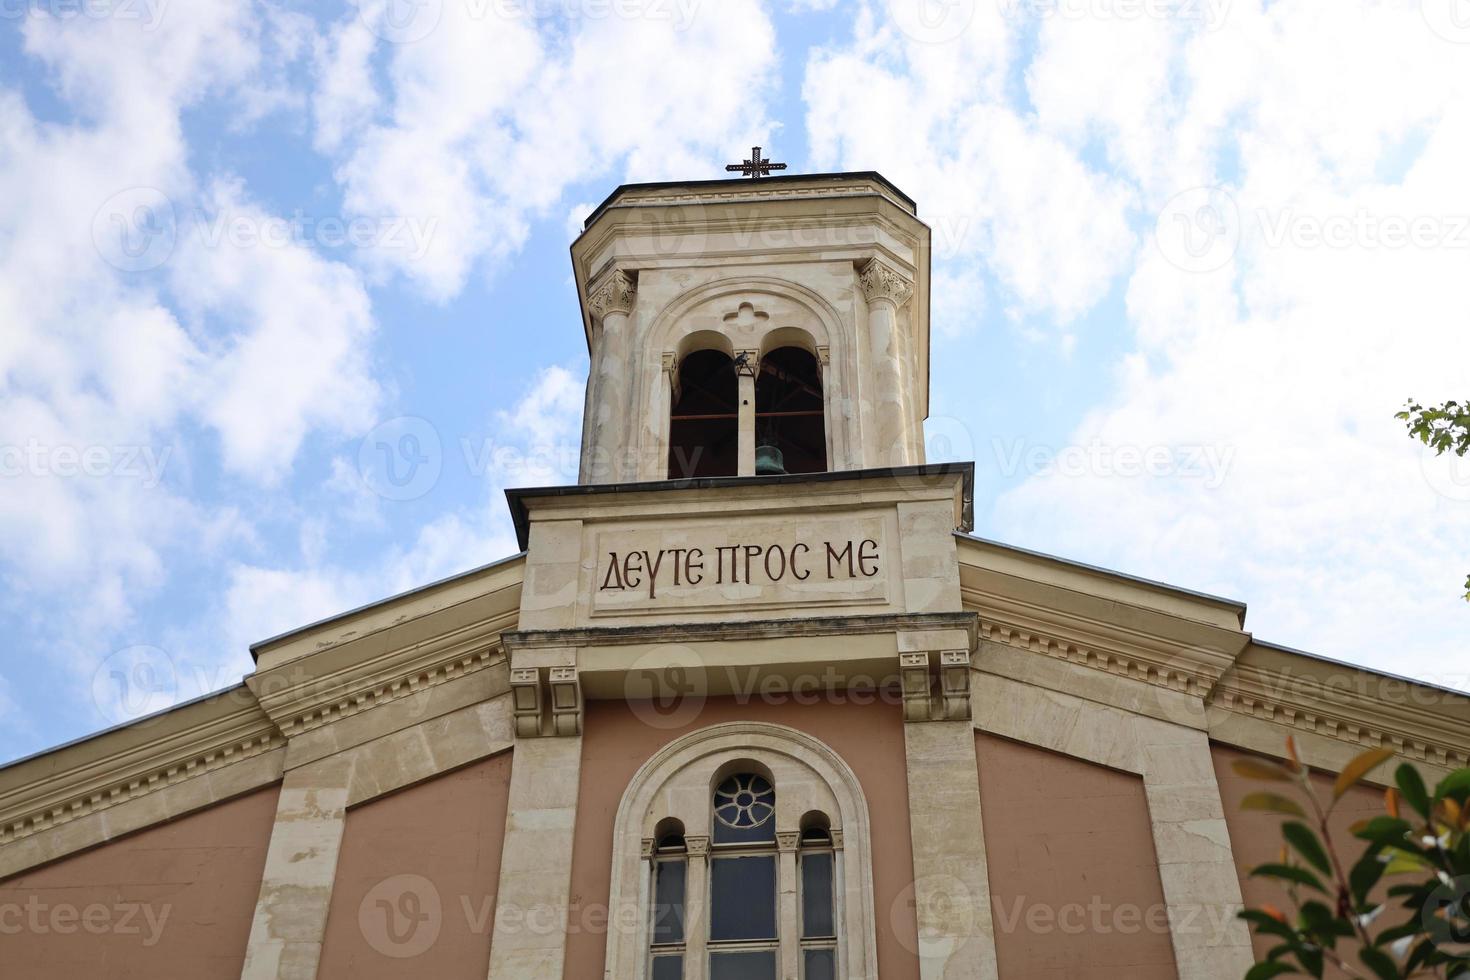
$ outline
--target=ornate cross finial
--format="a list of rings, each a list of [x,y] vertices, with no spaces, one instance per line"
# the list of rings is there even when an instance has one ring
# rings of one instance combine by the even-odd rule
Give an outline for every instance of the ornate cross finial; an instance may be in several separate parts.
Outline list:
[[[772,170],[784,170],[788,167],[786,163],[771,163],[768,159],[761,156],[762,146],[753,146],[750,158],[739,164],[731,164],[726,166],[727,172],[741,172],[743,176],[758,178],[770,175]]]

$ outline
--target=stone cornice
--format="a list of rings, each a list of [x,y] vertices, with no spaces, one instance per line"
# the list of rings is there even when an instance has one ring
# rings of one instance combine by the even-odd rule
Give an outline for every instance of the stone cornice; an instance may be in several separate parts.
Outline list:
[[[1306,731],[1362,747],[1389,747],[1402,756],[1450,769],[1470,764],[1470,696],[1288,651],[1253,644],[1218,684],[1209,698],[1209,707],[1297,730]]]
[[[649,644],[716,642],[868,634],[883,632],[906,632],[962,629],[968,633],[972,648],[978,635],[976,614],[969,612],[953,613],[912,613],[687,623],[506,632],[501,637],[507,651]]]
[[[891,302],[895,307],[901,307],[913,293],[914,284],[911,278],[881,258],[875,257],[868,262],[862,271],[859,280],[865,298],[869,304],[881,301]]]
[[[421,642],[391,648],[375,656],[333,664],[324,656],[320,662],[298,661],[251,675],[247,680],[261,706],[287,737],[293,737],[358,713],[477,672],[504,660],[499,634],[515,623],[517,611],[511,611],[438,634]]]
[[[243,685],[205,699],[193,702],[0,770],[0,846],[56,826],[281,747],[285,740]]]
[[[614,268],[603,276],[601,280],[590,290],[587,302],[587,309],[594,321],[600,324],[609,313],[629,314],[633,307],[637,288],[636,281],[625,273],[622,269]]]

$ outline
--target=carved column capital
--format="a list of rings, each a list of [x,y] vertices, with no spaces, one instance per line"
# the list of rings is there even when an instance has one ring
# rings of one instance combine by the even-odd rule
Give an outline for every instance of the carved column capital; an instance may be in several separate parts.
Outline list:
[[[737,374],[744,377],[756,377],[760,360],[760,351],[755,349],[747,349],[734,351],[735,366]]]
[[[621,269],[615,268],[606,274],[588,293],[587,308],[593,319],[600,324],[608,314],[617,313],[626,315],[631,313],[636,292],[636,281]]]
[[[685,840],[686,844],[686,850],[690,857],[703,858],[707,857],[709,852],[710,838],[707,836],[686,836]]]
[[[784,832],[778,831],[776,835],[778,844],[778,850],[781,852],[793,852],[797,850],[800,840],[800,833],[795,831]]]
[[[881,258],[875,257],[868,262],[861,272],[859,281],[868,304],[883,301],[891,302],[895,308],[900,307],[912,296],[914,284],[908,276]]]

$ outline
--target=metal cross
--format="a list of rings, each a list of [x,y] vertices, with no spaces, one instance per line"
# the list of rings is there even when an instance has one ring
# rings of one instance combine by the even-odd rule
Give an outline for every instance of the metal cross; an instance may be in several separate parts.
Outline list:
[[[761,154],[762,146],[753,146],[750,158],[739,164],[731,164],[726,166],[726,172],[741,172],[743,176],[758,178],[770,175],[771,171],[787,169],[787,163],[772,163],[766,158],[762,158]]]

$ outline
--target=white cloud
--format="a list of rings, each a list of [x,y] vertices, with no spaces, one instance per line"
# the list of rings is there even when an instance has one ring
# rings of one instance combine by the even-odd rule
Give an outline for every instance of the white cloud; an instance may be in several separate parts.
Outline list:
[[[752,0],[696,5],[687,21],[676,4],[635,7],[643,16],[584,16],[564,22],[527,15],[504,17],[505,4],[425,5],[440,18],[413,44],[378,43],[375,33],[393,35],[374,13],[340,23],[318,54],[317,145],[336,154],[347,208],[352,214],[432,218],[437,231],[424,257],[373,250],[365,258],[378,272],[401,272],[433,299],[456,295],[476,267],[492,270],[525,242],[531,220],[545,216],[572,183],[608,173],[622,160],[632,180],[707,172],[715,155],[767,129],[762,98],[774,66],[774,32],[762,8]],[[375,59],[385,60],[390,91],[374,93],[370,80]],[[711,64],[740,65],[739,71],[710,71]]]

